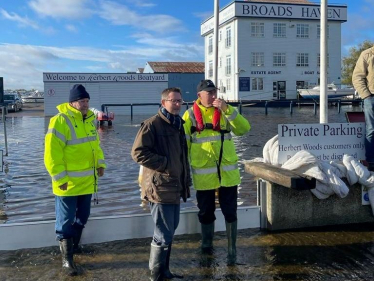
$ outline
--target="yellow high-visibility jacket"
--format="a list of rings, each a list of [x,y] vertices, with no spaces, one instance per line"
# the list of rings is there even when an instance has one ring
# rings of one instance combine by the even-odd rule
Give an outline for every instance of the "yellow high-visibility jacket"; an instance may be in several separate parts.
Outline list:
[[[250,130],[250,123],[233,107],[229,105],[226,112],[221,112],[220,125],[222,131],[216,131],[207,128],[199,133],[193,129],[196,125],[196,120],[193,111],[193,106],[184,113],[183,118],[185,122],[184,126],[186,135],[189,153],[189,158],[194,188],[197,190],[209,190],[221,187],[228,187],[240,184],[240,173],[238,167],[238,157],[235,150],[235,146],[232,137],[231,132],[238,136],[242,136]],[[196,102],[200,109],[203,118],[204,124],[211,124],[214,112],[214,107],[206,108],[202,106],[199,98]],[[222,156],[220,161],[221,145],[222,147]]]
[[[53,193],[58,196],[73,196],[91,194],[97,192],[97,183],[98,181],[97,168],[106,168],[103,151],[100,147],[100,143],[95,124],[95,115],[89,110],[84,121],[81,112],[69,105],[69,103],[65,103],[57,106],[59,113],[51,118],[45,138],[45,145],[44,160],[46,168],[52,179]],[[65,183],[69,183],[66,191],[62,190],[58,187]]]

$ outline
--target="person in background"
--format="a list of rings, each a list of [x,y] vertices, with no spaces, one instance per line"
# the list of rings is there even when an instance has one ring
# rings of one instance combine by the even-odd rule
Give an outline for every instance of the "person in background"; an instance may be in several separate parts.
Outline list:
[[[70,91],[69,102],[57,106],[59,113],[51,118],[45,138],[45,145],[44,160],[46,168],[52,179],[52,186],[55,197],[55,209],[56,217],[55,230],[62,256],[62,267],[66,275],[77,275],[78,271],[73,259],[73,251],[79,251],[79,244],[83,229],[90,215],[92,193],[97,193],[98,183],[98,178],[104,175],[105,164],[103,151],[100,147],[100,143],[95,124],[95,114],[89,110],[89,103],[90,97],[84,86],[76,83]]]
[[[151,272],[150,280],[160,280],[176,278],[183,278],[183,276],[171,273],[169,267],[170,257],[173,239],[175,231],[178,227],[180,215],[180,201],[182,197],[184,203],[190,196],[190,188],[191,183],[190,172],[187,155],[187,145],[183,125],[183,121],[179,115],[180,110],[183,102],[181,92],[179,88],[166,88],[161,95],[161,103],[162,105],[157,114],[143,122],[134,141],[131,154],[134,161],[143,166],[143,170],[141,178],[141,198],[149,202],[150,209],[154,224],[154,232],[151,247],[149,263],[149,268]]]
[[[364,100],[364,113],[366,125],[366,137],[365,141],[366,159],[369,171],[374,171],[374,47],[371,48],[364,50],[360,55],[356,63],[352,76],[352,83],[355,89],[358,93],[360,97]]]
[[[238,166],[238,157],[235,151],[235,147],[231,133],[233,133],[238,136],[242,136],[250,130],[250,124],[238,111],[221,99],[217,99],[217,88],[211,80],[201,80],[197,87],[197,94],[198,98],[194,103],[192,107],[184,113],[183,118],[185,122],[184,126],[186,134],[189,152],[189,157],[194,188],[196,189],[196,194],[199,212],[198,213],[198,219],[201,224],[202,240],[201,248],[203,253],[209,253],[213,250],[214,223],[216,219],[215,214],[215,191],[219,188],[218,197],[221,209],[225,219],[228,242],[228,265],[236,264],[237,211],[237,201],[238,185],[241,181]]]

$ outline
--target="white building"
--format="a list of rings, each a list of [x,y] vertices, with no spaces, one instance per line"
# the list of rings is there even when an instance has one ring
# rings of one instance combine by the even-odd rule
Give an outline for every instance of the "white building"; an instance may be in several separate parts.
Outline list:
[[[302,88],[319,84],[320,54],[320,5],[310,3],[305,0],[279,0],[267,1],[234,1],[220,10],[219,17],[218,50],[218,85],[220,89],[220,95],[227,100],[246,100],[293,99],[297,97],[297,88]],[[347,5],[329,5],[327,13],[328,19],[328,60],[327,79],[329,83],[341,84],[341,24],[347,21]],[[205,68],[206,78],[213,79],[214,16],[201,23],[201,34],[204,38],[205,44]]]

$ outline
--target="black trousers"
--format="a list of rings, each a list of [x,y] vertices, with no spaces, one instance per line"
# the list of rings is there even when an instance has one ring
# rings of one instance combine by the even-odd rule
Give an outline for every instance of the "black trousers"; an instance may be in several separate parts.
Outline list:
[[[203,191],[196,191],[196,195],[199,211],[198,216],[200,224],[210,224],[216,220],[215,211],[216,207],[215,200],[215,190],[207,190]],[[237,186],[230,187],[223,187],[219,188],[219,203],[223,214],[226,221],[230,223],[237,221],[237,199],[238,195],[237,190]]]

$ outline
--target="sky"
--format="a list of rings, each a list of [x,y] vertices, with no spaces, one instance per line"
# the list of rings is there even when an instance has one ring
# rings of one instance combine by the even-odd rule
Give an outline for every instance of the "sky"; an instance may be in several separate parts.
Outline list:
[[[145,66],[147,61],[204,61],[204,43],[200,33],[201,22],[213,15],[214,0],[187,0],[183,1],[169,0],[0,0],[0,75],[4,80],[4,89],[35,89],[43,92],[43,72],[121,73],[133,71]],[[344,4],[348,6],[348,21],[342,24],[342,56],[347,55],[350,48],[359,44],[366,40],[374,41],[374,0],[338,0],[339,2],[328,1],[328,4]],[[232,2],[232,0],[219,0],[220,9]]]

